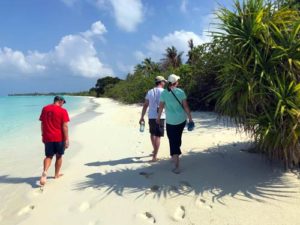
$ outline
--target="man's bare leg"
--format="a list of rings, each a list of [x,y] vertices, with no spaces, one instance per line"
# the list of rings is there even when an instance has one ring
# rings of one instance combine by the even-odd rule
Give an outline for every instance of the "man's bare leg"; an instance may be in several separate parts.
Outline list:
[[[56,179],[62,176],[64,174],[60,174],[60,170],[62,165],[62,155],[58,155],[57,153],[56,157],[55,168],[55,174],[54,178]]]
[[[154,136],[153,137],[153,146],[154,150],[153,151],[152,160],[150,161],[155,162],[158,160],[157,157],[158,152],[160,144],[160,137]]]
[[[40,183],[42,186],[45,185],[47,178],[47,172],[50,166],[52,161],[52,157],[48,157],[46,156],[43,162],[43,165],[44,167],[42,175],[40,179]]]
[[[154,148],[152,161],[154,162],[158,160],[157,157],[158,152],[160,145],[160,137],[156,136],[154,138]]]
[[[151,134],[150,137],[153,149],[151,156],[153,156],[155,150],[156,142],[155,144],[155,139],[156,137],[155,136]]]

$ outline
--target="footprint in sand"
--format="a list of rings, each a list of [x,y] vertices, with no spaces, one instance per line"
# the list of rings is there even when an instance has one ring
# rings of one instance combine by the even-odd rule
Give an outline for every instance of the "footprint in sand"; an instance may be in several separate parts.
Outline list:
[[[156,223],[156,219],[155,218],[151,213],[147,212],[144,213],[140,214],[139,213],[139,217],[148,222],[149,223],[153,224]]]
[[[178,193],[179,191],[177,187],[177,186],[172,185],[172,186],[169,187],[169,191],[171,192]]]
[[[20,216],[24,215],[31,212],[35,207],[34,205],[31,205],[27,206],[23,208],[19,211],[17,215]]]
[[[153,176],[153,173],[145,172],[143,171],[139,173],[139,175],[144,176],[145,178],[149,178],[152,174]]]
[[[135,162],[140,162],[141,161],[140,158],[132,158],[132,161]]]
[[[207,203],[205,199],[201,198],[200,198],[196,200],[196,206],[201,207],[199,208],[204,208],[210,210],[214,209],[213,208],[213,206],[208,204]]]
[[[179,190],[184,191],[184,192],[191,191],[192,187],[187,181],[180,181],[179,184]]]
[[[95,221],[91,221],[87,224],[90,225],[100,225],[101,224],[99,220]]]
[[[150,190],[153,192],[158,192],[160,190],[160,186],[156,185],[152,185],[154,186],[151,186]]]
[[[78,208],[80,212],[84,212],[89,209],[90,209],[90,204],[88,202],[84,202],[80,204],[79,208]]]
[[[90,192],[95,191],[95,188],[93,187],[88,187],[84,189],[85,191]]]
[[[185,181],[180,181],[179,183],[182,188],[191,189],[192,187],[192,186],[189,182]]]
[[[33,196],[36,197],[42,194],[43,194],[44,190],[44,188],[42,187],[38,187],[40,188],[35,188],[32,193]]]
[[[184,206],[179,206],[176,210],[173,217],[175,221],[180,221],[184,219],[186,215],[186,211]]]
[[[154,193],[159,191],[160,190],[160,186],[156,185],[151,186],[149,189],[147,189],[145,193],[148,194],[152,193],[150,192]]]

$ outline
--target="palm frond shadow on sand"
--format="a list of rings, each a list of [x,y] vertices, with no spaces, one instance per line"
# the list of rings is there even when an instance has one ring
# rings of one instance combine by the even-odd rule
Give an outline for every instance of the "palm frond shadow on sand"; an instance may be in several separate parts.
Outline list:
[[[86,181],[77,184],[75,189],[82,190],[91,187],[97,189],[105,190],[105,197],[113,192],[119,195],[126,193],[140,193],[139,197],[147,197],[160,198],[175,197],[179,195],[183,195],[200,196],[206,192],[212,194],[212,200],[222,202],[223,197],[229,196],[235,198],[246,201],[254,200],[263,202],[269,199],[283,199],[294,196],[299,190],[299,180],[291,181],[286,179],[285,173],[280,165],[270,163],[262,156],[258,154],[251,154],[239,151],[249,145],[246,143],[233,144],[220,146],[201,152],[191,152],[182,156],[182,173],[178,175],[174,174],[170,171],[172,166],[169,160],[164,160],[152,165],[141,163],[141,167],[130,168],[130,164],[131,160],[125,159],[125,161],[117,160],[119,162],[129,162],[125,169],[116,169],[108,170],[103,173],[95,173],[88,175]],[[113,161],[108,161],[96,164],[92,162],[85,165],[90,166],[94,166],[109,165],[114,166],[118,164]]]

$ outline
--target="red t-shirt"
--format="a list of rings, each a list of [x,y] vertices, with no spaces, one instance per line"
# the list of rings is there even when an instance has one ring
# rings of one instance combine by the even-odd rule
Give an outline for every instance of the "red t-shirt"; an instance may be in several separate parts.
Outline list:
[[[54,104],[51,104],[44,107],[41,114],[39,119],[42,123],[42,128],[43,142],[60,142],[64,141],[63,127],[63,123],[68,122],[69,122],[69,118],[67,110],[61,107]]]

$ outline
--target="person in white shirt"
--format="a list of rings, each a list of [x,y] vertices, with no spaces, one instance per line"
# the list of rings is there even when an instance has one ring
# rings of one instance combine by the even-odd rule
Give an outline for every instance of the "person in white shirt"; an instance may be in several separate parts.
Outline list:
[[[160,138],[164,136],[164,135],[165,113],[163,112],[161,116],[161,119],[159,124],[156,123],[156,119],[158,115],[158,112],[160,100],[160,96],[163,91],[164,91],[164,87],[167,82],[165,78],[161,76],[157,76],[155,79],[155,84],[156,86],[148,91],[145,100],[142,111],[142,114],[139,123],[145,122],[144,117],[147,111],[148,106],[149,108],[148,112],[150,137],[153,148],[152,160],[150,161],[154,162],[158,160],[157,158],[157,154],[160,146]]]

